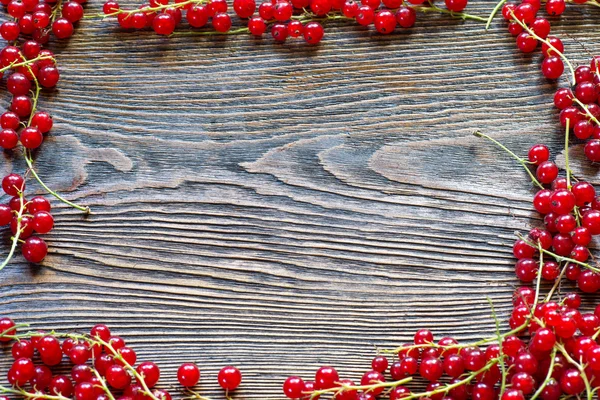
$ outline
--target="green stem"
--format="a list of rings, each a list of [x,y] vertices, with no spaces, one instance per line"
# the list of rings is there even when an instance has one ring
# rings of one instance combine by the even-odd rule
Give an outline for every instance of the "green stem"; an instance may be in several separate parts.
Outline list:
[[[488,30],[495,16],[502,7],[507,1],[508,0],[501,0],[500,2],[496,4],[496,5],[489,16],[487,20],[487,22],[485,28],[486,32]]]
[[[409,400],[419,398],[427,398],[439,394],[445,394],[451,390],[461,386],[467,384],[477,376],[485,372],[500,361],[498,357],[489,361],[484,367],[479,370],[473,372],[465,378],[453,384],[447,385],[434,390],[420,393],[415,393],[403,398],[403,400]]]
[[[600,121],[588,110],[587,106],[578,99],[575,97],[573,97],[573,101],[579,105],[582,109],[584,109],[587,115],[590,119],[596,123],[596,125],[600,126]],[[567,119],[567,123],[568,122],[571,120]]]
[[[395,354],[399,353],[403,351],[408,351],[413,349],[436,348],[444,350],[460,349],[470,347],[477,347],[506,337],[520,332],[528,327],[528,323],[527,322],[503,334],[499,337],[496,335],[491,337],[485,338],[479,341],[472,343],[464,344],[442,345],[437,344],[432,342],[430,343],[406,346],[400,346],[394,349],[380,349],[379,352],[387,354]]]
[[[91,368],[94,374],[100,383],[100,387],[105,393],[109,400],[115,400],[114,396],[106,384],[105,380],[95,368]]]
[[[32,393],[22,389],[12,388],[8,388],[0,385],[0,393],[4,393],[13,394],[25,397],[25,398],[30,399],[61,400],[71,400],[70,398],[60,395],[61,394],[55,395],[48,395],[41,392],[36,391]]]
[[[177,31],[173,32],[170,36],[201,36],[224,35],[232,35],[246,33],[250,32],[249,28],[244,27],[233,30],[227,31],[228,32],[210,31]]]
[[[498,397],[501,398],[506,388],[506,382],[507,374],[506,367],[504,361],[503,345],[501,337],[500,326],[500,322],[498,318],[491,298],[487,297],[487,299],[490,305],[492,313],[492,316],[495,322],[496,333],[498,338],[499,352],[498,360],[499,359],[503,361],[500,363],[501,371],[501,381],[500,392]]]
[[[33,160],[28,149],[24,157],[29,168],[29,169],[33,176],[44,189],[50,194],[62,202],[87,214],[91,214],[91,209],[88,207],[84,207],[76,204],[66,199],[54,191],[49,188],[42,180],[39,176],[34,168],[33,164]]]
[[[573,66],[566,56],[552,45],[548,40],[543,38],[539,36],[528,26],[517,18],[515,16],[513,11],[511,11],[511,15],[514,21],[522,27],[530,36],[539,41],[547,45],[550,49],[558,54],[565,63],[569,68],[571,72],[572,83],[573,87],[576,83],[575,75],[575,71]]]
[[[115,350],[111,343],[103,340],[98,337],[97,336],[95,340],[89,339],[93,342],[98,343],[104,346],[108,349],[115,360],[119,360],[123,365],[123,367],[127,370],[136,378],[138,382],[142,387],[142,392],[153,400],[163,400],[154,395],[146,383],[144,376],[137,372],[137,370],[127,362],[117,350]]]
[[[25,148],[24,157],[31,173],[41,186],[50,194],[62,202],[87,214],[91,212],[90,208],[81,206],[67,200],[51,189],[44,183],[37,173],[33,165],[33,159],[30,150],[26,149]],[[28,64],[27,67],[33,79],[35,86],[35,93],[34,91],[32,110],[27,125],[30,126],[36,111],[41,87],[37,78]]]
[[[593,391],[590,383],[587,377],[585,369],[581,364],[577,362],[571,357],[562,344],[556,342],[555,346],[563,355],[566,359],[566,360],[572,364],[578,369],[583,380],[586,388],[587,398],[588,400],[592,400],[593,396]]]
[[[571,258],[560,256],[548,250],[541,248],[541,252],[542,252],[553,257],[556,261],[561,262],[566,261],[564,262],[573,263],[579,265],[596,272],[600,273],[600,269],[593,267],[587,263],[581,262]],[[517,237],[518,237],[530,246],[535,247],[536,245],[524,238],[521,234],[517,233]]]
[[[337,386],[332,388],[319,390],[308,393],[306,394],[314,398],[323,394],[330,393],[336,393],[344,390],[359,391],[363,391],[367,392],[375,390],[381,388],[392,388],[408,383],[414,378],[409,377],[404,379],[396,381],[386,382],[381,382],[374,384],[370,385],[366,385],[352,386],[344,384],[340,384]]]
[[[32,59],[17,63],[13,63],[5,67],[1,68],[0,67],[0,72],[2,73],[10,69],[14,69],[15,67],[26,66],[31,65],[40,60],[53,59],[53,57],[51,56],[39,56],[37,57]]]
[[[469,19],[481,22],[487,22],[487,19],[482,17],[461,12],[455,12],[435,6],[434,4],[430,3],[430,6],[408,6],[416,11],[419,11],[427,13],[430,12],[436,12],[449,15],[455,18],[465,20]]]
[[[544,187],[536,178],[528,167],[528,162],[524,159],[518,156],[504,145],[498,141],[487,135],[479,131],[475,131],[473,136],[484,138],[490,141],[495,144],[499,147],[504,150],[521,164],[530,177],[533,183],[540,188],[544,190]]]
[[[552,297],[552,296],[556,290],[559,286],[566,272],[567,266],[568,268],[568,263],[565,263],[557,279],[556,279],[554,284],[548,293],[545,299],[545,302],[549,302]]]
[[[567,187],[570,191],[571,187],[571,171],[569,167],[569,138],[570,128],[569,123],[570,125],[570,119],[567,118],[566,123],[565,144],[565,165],[566,173]]]
[[[541,395],[541,394],[547,385],[549,381],[552,377],[553,372],[555,363],[555,358],[557,350],[556,348],[553,348],[550,357],[550,363],[548,372],[545,379],[542,383],[538,389],[532,396],[529,400],[534,400]]]
[[[15,235],[12,237],[12,242],[11,247],[9,253],[0,266],[0,271],[8,264],[14,255],[19,239],[23,229],[21,223],[26,204],[24,201],[23,193],[19,189],[20,204],[20,208],[17,214],[17,218],[16,231]]]

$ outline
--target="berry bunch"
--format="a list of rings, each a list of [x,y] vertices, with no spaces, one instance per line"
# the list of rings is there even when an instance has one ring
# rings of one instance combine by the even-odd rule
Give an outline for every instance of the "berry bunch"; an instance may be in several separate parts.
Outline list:
[[[539,271],[545,280],[553,281],[563,274],[570,280],[576,280],[580,289],[585,292],[597,292],[600,288],[600,270],[585,263],[591,255],[588,249],[594,235],[600,234],[600,202],[593,186],[588,182],[581,180],[571,184],[569,169],[566,177],[558,177],[558,167],[549,160],[550,152],[546,146],[538,144],[531,147],[528,154],[528,161],[537,167],[536,173],[537,183],[541,188],[533,197],[533,206],[544,218],[545,229],[535,228],[530,231],[528,237],[516,241],[513,247],[513,253],[518,260],[515,268],[517,276],[524,282],[533,282]],[[560,261],[564,261],[564,273],[561,273]],[[544,260],[544,255],[551,256],[551,260]],[[543,184],[550,185],[550,188],[543,188]]]
[[[211,23],[213,31],[194,32],[198,34],[231,33],[249,33],[255,36],[262,36],[268,29],[275,41],[282,42],[289,38],[303,37],[308,44],[318,44],[324,36],[324,29],[320,22],[331,20],[353,20],[363,26],[373,25],[379,33],[390,34],[399,26],[405,28],[412,27],[416,20],[416,11],[449,13],[457,18],[483,20],[485,19],[461,12],[467,6],[467,0],[445,0],[447,9],[441,9],[428,0],[409,0],[407,4],[400,0],[361,0],[360,4],[352,0],[273,0],[266,1],[257,6],[255,0],[233,0],[233,9],[236,15],[246,23],[247,27],[231,30],[232,21],[228,11],[229,6],[225,0],[177,0],[170,4],[168,0],[153,0],[137,9],[123,10],[115,0],[109,0],[104,4],[102,17],[116,16],[120,27],[127,28],[142,29],[150,27],[159,35],[172,35],[184,14],[191,28],[201,28]]]
[[[42,47],[49,39],[50,26],[55,36],[60,39],[70,37],[73,32],[73,24],[83,17],[83,9],[79,1],[67,1],[11,0],[2,2],[7,8],[8,13],[14,20],[5,21],[0,27],[0,34],[6,41],[13,42],[0,50],[0,79],[6,76],[6,89],[12,96],[9,109],[0,115],[0,148],[7,150],[14,150],[21,145],[28,170],[24,175],[31,174],[46,191],[65,203],[83,211],[90,210],[69,202],[47,187],[34,169],[32,151],[40,147],[53,126],[53,120],[48,112],[38,110],[39,98],[42,90],[55,87],[60,79],[60,75],[53,52]],[[0,269],[7,265],[13,255],[17,244],[22,242],[22,253],[27,261],[36,263],[43,260],[47,252],[47,246],[43,239],[31,235],[34,231],[42,234],[51,231],[54,222],[50,212],[50,204],[45,198],[37,196],[28,201],[24,197],[25,182],[23,177],[17,174],[10,174],[3,178],[3,188],[6,194],[13,197],[7,204],[0,207],[1,226],[10,224],[13,236],[11,249]],[[19,43],[21,36],[23,41]]]
[[[332,393],[335,400],[371,400],[385,396],[391,400],[406,399],[451,400],[522,400],[526,398],[548,400],[557,400],[563,397],[587,394],[589,399],[600,386],[600,346],[597,339],[600,334],[600,305],[591,313],[580,313],[581,298],[575,293],[568,293],[560,303],[548,300],[538,302],[539,293],[528,287],[522,287],[514,291],[512,321],[518,322],[511,331],[469,344],[461,344],[452,337],[445,337],[436,342],[432,333],[424,328],[414,334],[414,341],[392,350],[382,350],[381,354],[390,353],[398,358],[390,363],[387,357],[380,355],[372,360],[370,370],[364,373],[358,386],[350,379],[341,379],[334,368],[325,365],[317,370],[313,381],[306,381],[296,376],[289,377],[283,385],[283,393],[290,399],[317,399],[323,394]],[[417,375],[428,383],[424,392],[413,392],[406,386]],[[528,340],[518,337],[526,332],[531,336]]]
[[[0,343],[12,344],[11,352],[14,362],[6,374],[11,387],[0,386],[0,394],[11,394],[30,399],[65,400],[171,400],[171,395],[165,390],[156,388],[160,377],[160,368],[152,361],[137,362],[137,354],[121,337],[112,335],[108,327],[100,324],[93,327],[89,335],[38,331],[18,333],[16,329],[27,325],[16,325],[10,318],[0,318]],[[188,399],[209,400],[190,388],[199,384],[200,372],[196,364],[186,363],[179,368],[177,376],[179,381],[189,395]],[[218,373],[217,381],[226,393],[233,391],[240,385],[242,376],[239,370],[232,366],[226,366]],[[72,365],[70,375],[54,375],[51,368],[59,368],[65,356]],[[36,364],[34,360],[39,358],[40,362]],[[7,398],[0,396],[2,400]]]
[[[556,91],[554,98],[554,104],[560,110],[560,122],[565,128],[568,124],[573,133],[578,139],[587,140],[584,150],[585,155],[591,162],[600,162],[600,57],[593,57],[589,66],[584,65],[578,66],[575,70],[575,84],[572,89],[566,88],[561,88]]]
[[[22,35],[31,37],[35,43],[43,45],[49,41],[50,35],[51,31],[57,39],[64,39],[70,37],[74,31],[74,24],[83,18],[84,10],[82,5],[87,0],[70,0],[65,2],[53,0],[40,1],[38,0],[2,0],[1,3],[6,6],[8,14],[15,20],[3,22],[0,26],[0,35],[7,41],[15,41]]]
[[[51,208],[50,202],[45,198],[41,196],[36,196],[29,200],[24,197],[25,186],[25,179],[21,176],[17,174],[9,174],[2,179],[2,187],[5,193],[13,198],[6,204],[0,204],[0,225],[9,225],[14,238],[13,243],[13,252],[17,242],[22,242],[21,250],[24,257],[28,262],[39,263],[44,259],[47,253],[47,246],[44,240],[36,236],[32,236],[34,232],[40,234],[44,234],[50,232],[54,225],[54,220],[50,212]]]

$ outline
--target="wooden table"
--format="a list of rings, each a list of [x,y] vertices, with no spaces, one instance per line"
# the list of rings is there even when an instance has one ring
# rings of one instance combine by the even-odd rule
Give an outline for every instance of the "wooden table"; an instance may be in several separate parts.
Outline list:
[[[312,48],[295,39],[283,45],[244,36],[161,38],[149,32],[123,33],[110,22],[84,21],[71,41],[54,44],[63,75],[57,90],[43,95],[40,106],[54,115],[55,128],[36,158],[40,174],[52,187],[94,210],[88,218],[55,202],[56,230],[46,236],[51,252],[41,266],[27,265],[20,256],[1,273],[0,284],[0,314],[42,329],[87,330],[95,323],[106,323],[138,350],[140,360],[156,360],[163,370],[163,386],[179,397],[174,373],[181,362],[196,361],[202,369],[201,393],[222,399],[215,375],[223,365],[234,364],[244,372],[244,382],[235,399],[281,399],[281,382],[291,373],[310,378],[319,365],[335,365],[345,377],[358,378],[368,367],[376,346],[391,347],[411,339],[416,328],[430,328],[436,333],[471,341],[494,332],[487,296],[491,298],[505,322],[515,284],[511,249],[515,230],[524,232],[541,221],[531,207],[532,188],[522,168],[492,145],[471,135],[477,129],[495,136],[521,155],[538,140],[551,146],[554,157],[561,152],[563,137],[551,99],[557,84],[547,82],[539,72],[540,54],[519,54],[500,16],[486,34],[481,23],[422,13],[415,28],[383,36],[349,23],[329,26],[323,44]],[[570,5],[564,17],[552,23],[573,62],[590,62],[582,46],[598,54],[600,8]],[[469,4],[470,13],[487,16],[495,2]],[[3,172],[24,167],[5,153]],[[0,374],[5,374],[10,358],[6,349],[0,363]],[[597,184],[596,169],[586,165],[585,174]],[[572,157],[581,161],[581,147],[574,147]],[[87,9],[97,11],[102,3],[94,2]]]

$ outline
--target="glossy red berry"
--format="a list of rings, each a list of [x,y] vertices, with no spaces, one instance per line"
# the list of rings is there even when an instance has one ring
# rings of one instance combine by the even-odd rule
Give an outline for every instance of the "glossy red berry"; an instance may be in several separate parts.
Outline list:
[[[152,27],[155,32],[160,35],[170,35],[175,29],[176,25],[176,21],[174,17],[170,14],[166,13],[162,13],[155,16],[152,22]]]
[[[319,22],[314,22],[314,21],[306,24],[303,30],[303,34],[305,41],[309,44],[316,44],[320,42],[324,35],[324,30],[322,26]]]
[[[110,386],[116,389],[124,389],[129,385],[131,381],[131,377],[127,371],[122,366],[117,364],[114,364],[107,368],[106,373],[106,380]]]
[[[226,32],[230,30],[232,22],[230,16],[226,13],[218,13],[214,15],[212,22],[214,29],[219,32]]]
[[[17,174],[13,174],[6,175],[2,180],[2,187],[5,193],[11,196],[17,196],[21,192],[25,190],[25,182],[23,177]]]
[[[395,16],[391,11],[387,10],[381,10],[375,15],[374,20],[374,26],[378,32],[384,34],[388,34],[392,33],[395,29],[397,22]]]
[[[177,377],[179,382],[182,386],[188,387],[195,386],[198,382],[200,378],[200,370],[195,364],[191,363],[183,363],[179,368],[177,373]]]
[[[255,36],[262,36],[265,32],[267,28],[266,22],[263,18],[256,16],[249,18],[248,25],[248,27],[251,34]]]
[[[218,375],[218,380],[219,384],[224,390],[231,391],[235,390],[240,384],[242,379],[242,374],[236,367],[228,366],[221,369]],[[329,383],[328,379],[335,377],[335,381],[337,381],[337,372],[331,368],[335,374],[330,373],[328,376],[326,372],[325,374],[326,376],[322,375],[324,371],[322,367],[317,373],[318,376],[321,370],[321,378],[325,378],[325,382],[321,381],[321,383]]]
[[[546,161],[539,164],[536,171],[536,176],[539,181],[544,184],[550,184],[558,175],[558,167],[554,163],[549,161]]]
[[[293,399],[298,399],[303,397],[303,392],[305,388],[305,384],[303,380],[299,377],[295,376],[292,376],[287,378],[283,385],[283,391],[286,397]]]
[[[553,80],[560,78],[564,71],[564,64],[561,58],[557,56],[550,56],[545,58],[542,62],[541,67],[542,74],[547,78]]]
[[[52,23],[52,31],[58,39],[64,39],[68,38],[73,35],[74,28],[72,23],[65,18],[59,18]]]
[[[142,375],[146,384],[149,388],[153,388],[159,380],[160,376],[160,370],[158,366],[153,362],[141,362],[136,369],[138,373]]]

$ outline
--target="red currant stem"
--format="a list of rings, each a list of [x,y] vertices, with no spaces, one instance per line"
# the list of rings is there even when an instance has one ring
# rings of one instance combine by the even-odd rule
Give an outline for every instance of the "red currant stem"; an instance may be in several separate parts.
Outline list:
[[[500,364],[501,374],[501,381],[500,392],[498,397],[501,398],[506,388],[506,382],[507,374],[506,367],[504,361],[503,345],[501,337],[500,326],[500,322],[498,318],[491,298],[487,297],[487,300],[490,305],[493,319],[494,319],[497,338],[498,336],[499,354],[498,359],[503,360]]]
[[[558,288],[561,282],[561,281],[565,274],[567,269],[568,264],[565,263],[565,264],[556,280],[554,284],[548,293],[544,301],[545,302],[549,302],[552,297],[554,293]]]
[[[60,395],[61,394],[55,395],[48,395],[41,392],[35,392],[31,393],[23,389],[17,388],[8,388],[0,385],[0,393],[7,393],[19,395],[24,397],[28,399],[35,399],[58,400],[71,400],[70,398]]]
[[[137,380],[142,387],[142,392],[153,400],[163,400],[154,395],[147,385],[144,376],[137,372],[137,370],[128,363],[117,350],[115,350],[111,343],[103,340],[99,337],[94,338],[96,339],[87,339],[94,343],[103,345],[107,349],[109,350],[114,359],[120,361],[125,369],[129,371]]]
[[[570,191],[571,187],[571,177],[572,173],[569,166],[569,147],[570,119],[567,118],[566,122],[565,143],[565,167],[566,173],[567,187]]]
[[[574,263],[596,272],[600,273],[600,269],[599,269],[588,264],[574,259],[558,255],[548,250],[542,248],[541,251],[546,254],[549,255],[559,262],[563,262],[564,261],[570,263]],[[523,241],[534,248],[535,244],[523,237],[520,233],[516,232],[516,236]]]
[[[31,124],[35,113],[37,109],[38,101],[41,89],[41,87],[37,78],[31,69],[30,65],[27,65],[30,75],[34,77],[33,78],[35,85],[35,91],[33,96],[32,97],[33,99],[32,110],[26,126],[29,127]]]
[[[245,33],[249,33],[251,31],[246,27],[236,29],[225,32],[213,31],[185,31],[181,32],[177,31],[173,32],[170,36],[201,36],[224,35],[232,35]]]
[[[10,69],[14,69],[16,67],[24,66],[28,66],[40,60],[55,59],[51,56],[38,56],[38,57],[28,60],[23,61],[18,63],[12,63],[6,67],[0,68],[0,73],[2,73]]]
[[[306,13],[301,15],[291,17],[292,20],[297,20],[304,23],[313,21],[324,22],[330,20],[354,20],[354,18],[349,18],[342,14],[328,14],[324,16],[319,17],[314,14],[310,13]]]
[[[513,152],[505,146],[498,141],[487,135],[479,131],[475,131],[473,136],[484,138],[490,141],[498,146],[505,151],[519,162],[523,167],[530,177],[533,183],[540,188],[544,190],[544,187],[537,179],[528,167],[528,162],[524,159],[518,156]]]
[[[24,157],[31,173],[38,182],[47,192],[66,204],[88,214],[91,212],[89,207],[80,206],[65,199],[57,193],[49,188],[41,179],[35,170],[32,157],[30,150],[25,149]],[[33,101],[32,110],[27,125],[28,128],[31,124],[36,111],[41,87],[37,78],[31,69],[30,65],[26,65],[33,79],[35,86],[35,91],[33,97]]]
[[[56,18],[61,10],[62,12],[62,0],[58,0],[54,6],[52,10],[50,26],[56,19]]]
[[[495,365],[500,362],[500,358],[494,358],[488,362],[485,366],[478,370],[473,372],[463,379],[457,382],[430,391],[419,393],[415,393],[408,395],[410,396],[403,397],[403,400],[409,400],[419,398],[425,398],[433,396],[439,394],[445,394],[451,390],[464,385],[468,384],[477,376],[485,372]]]
[[[503,334],[499,337],[496,335],[491,337],[485,338],[473,343],[461,344],[445,345],[445,346],[430,342],[430,343],[407,346],[400,346],[394,349],[381,349],[380,353],[395,354],[399,353],[402,351],[409,351],[413,349],[432,348],[436,348],[444,350],[459,349],[470,347],[478,347],[485,344],[505,338],[507,336],[512,335],[518,333],[528,327],[528,322],[526,322],[521,325]]]
[[[186,397],[182,398],[185,400],[189,399],[190,400],[194,399],[199,400],[211,400],[210,398],[200,395],[200,393],[199,393],[188,388],[187,387],[187,392],[191,394],[191,396]]]
[[[107,14],[94,14],[83,17],[89,19],[94,18],[106,18],[116,16],[120,14],[127,14],[129,15],[140,12],[149,13],[154,13],[169,8],[184,8],[188,5],[193,4],[201,4],[206,2],[206,0],[188,0],[180,3],[168,4],[161,4],[157,6],[153,7],[148,6],[137,9],[128,10],[124,10],[120,9],[111,13]]]
[[[455,12],[445,9],[438,7],[429,2],[430,6],[408,6],[416,11],[426,12],[436,12],[449,15],[454,18],[458,18],[464,20],[468,19],[477,21],[482,22],[487,22],[487,19],[479,16],[474,15],[461,12]]]
[[[569,68],[571,73],[572,83],[574,87],[576,83],[575,75],[575,71],[571,63],[565,55],[561,52],[556,49],[548,40],[543,38],[539,36],[528,26],[517,18],[515,16],[514,11],[511,10],[510,13],[514,21],[522,27],[530,36],[539,41],[545,44],[553,51],[560,56],[565,63]]]
[[[100,387],[105,393],[109,400],[115,400],[114,396],[106,384],[106,381],[95,368],[91,368],[91,369],[96,377],[99,381],[101,385],[96,385],[96,387]]]
[[[539,300],[539,296],[541,285],[541,280],[542,276],[541,271],[541,267],[543,264],[543,254],[542,250],[543,250],[539,241],[538,240],[537,246],[538,244],[539,258],[540,258],[539,262],[540,268],[538,268],[537,276],[536,285],[535,297],[534,302],[531,308],[531,315],[534,316],[534,312],[538,304]]]
[[[599,335],[600,337],[600,328],[597,328],[597,330],[592,337],[593,340],[595,341],[598,337]]]
[[[308,393],[311,395],[311,399],[326,393],[337,393],[346,390],[356,391],[361,390],[366,392],[375,390],[381,388],[392,388],[411,382],[413,378],[408,376],[407,378],[400,380],[396,381],[384,382],[379,382],[374,384],[368,385],[351,386],[346,384],[338,383],[337,382],[338,386],[327,389],[318,390]],[[405,398],[410,399],[410,396]]]
[[[557,348],[553,348],[550,357],[550,363],[548,371],[544,381],[542,383],[538,389],[532,396],[529,400],[534,400],[541,395],[541,394],[547,385],[552,376],[555,363],[555,357],[557,352]]]
[[[87,214],[91,214],[91,209],[88,207],[81,206],[74,203],[64,198],[60,195],[51,189],[44,183],[35,170],[33,164],[33,160],[30,152],[27,150],[24,157],[32,175],[45,190],[60,201],[66,204]]]
[[[488,30],[494,18],[499,11],[502,7],[507,1],[508,0],[501,0],[500,2],[496,4],[496,5],[490,14],[487,20],[487,22],[485,28],[486,32]]]
[[[600,121],[588,110],[587,106],[580,101],[580,100],[575,97],[574,96],[573,101],[576,103],[583,109],[584,109],[589,118],[593,121],[599,126],[600,126]],[[570,119],[567,119],[567,123],[569,120]]]
[[[574,360],[568,353],[563,345],[557,342],[555,345],[558,350],[562,353],[566,360],[572,364],[578,369],[583,380],[585,384],[587,396],[587,400],[592,400],[593,396],[593,392],[589,381],[586,374],[585,368],[579,363]]]
[[[25,206],[23,194],[20,190],[19,192],[20,202],[21,205],[17,214],[17,218],[16,233],[11,239],[12,243],[9,253],[5,259],[0,266],[0,271],[8,264],[14,255],[17,245],[19,241],[19,238],[22,232],[21,223],[22,217],[25,210]]]
[[[14,338],[15,335],[8,335],[8,333],[13,331],[18,328],[25,327],[29,327],[29,324],[19,323],[21,324],[14,324],[16,325],[2,332],[0,332],[0,338],[8,337],[10,338]]]

